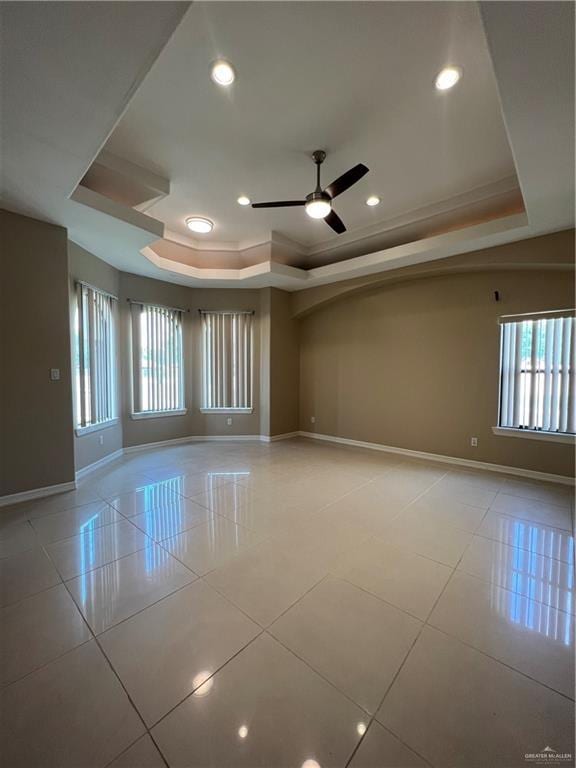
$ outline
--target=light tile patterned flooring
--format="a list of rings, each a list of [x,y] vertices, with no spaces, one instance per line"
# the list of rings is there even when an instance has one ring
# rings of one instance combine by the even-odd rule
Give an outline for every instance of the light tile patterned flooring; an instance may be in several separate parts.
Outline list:
[[[89,477],[78,490],[0,511],[2,758],[8,768],[237,768],[417,768],[526,768],[525,755],[547,748],[573,755],[574,553],[571,491],[562,487],[301,440],[270,444],[236,443],[190,444],[134,454]]]

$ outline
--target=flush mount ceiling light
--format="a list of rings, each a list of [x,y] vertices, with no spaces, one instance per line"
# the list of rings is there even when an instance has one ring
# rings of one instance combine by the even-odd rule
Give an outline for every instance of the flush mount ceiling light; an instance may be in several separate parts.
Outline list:
[[[186,226],[192,231],[196,233],[206,234],[211,232],[213,228],[213,222],[206,218],[200,217],[190,217],[186,219]]]
[[[251,201],[250,200],[247,196],[241,196],[237,198],[237,203],[242,206],[246,206],[250,205]]]
[[[380,202],[380,198],[377,196],[369,196],[366,201],[366,205],[370,206],[371,207],[377,206]]]
[[[211,69],[211,77],[214,82],[222,86],[230,86],[234,81],[236,76],[233,66],[225,60],[221,59],[214,62]]]
[[[456,66],[450,66],[441,70],[438,74],[435,80],[435,85],[438,90],[448,90],[455,86],[461,78],[462,74],[461,68]]]

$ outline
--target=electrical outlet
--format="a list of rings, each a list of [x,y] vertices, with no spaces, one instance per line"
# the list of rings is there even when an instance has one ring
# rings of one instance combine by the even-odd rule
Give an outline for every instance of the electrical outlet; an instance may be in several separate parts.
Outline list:
[[[99,445],[103,445],[104,443],[104,437],[103,435],[99,435]]]
[[[316,420],[316,417],[315,416],[311,416],[310,420],[312,424],[315,424]]]
[[[59,381],[60,379],[60,369],[58,368],[51,368],[50,371],[50,380],[53,381]]]
[[[226,422],[228,426],[232,425],[232,417],[227,417]]]
[[[476,437],[471,437],[470,442],[471,447],[478,447],[478,438]]]

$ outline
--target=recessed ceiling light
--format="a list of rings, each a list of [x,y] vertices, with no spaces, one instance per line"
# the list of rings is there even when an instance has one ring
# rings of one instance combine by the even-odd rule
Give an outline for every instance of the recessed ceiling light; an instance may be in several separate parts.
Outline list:
[[[461,68],[454,66],[449,66],[440,71],[435,80],[435,85],[438,90],[447,90],[455,86],[462,76],[462,72]]]
[[[250,205],[251,201],[250,200],[247,196],[241,196],[237,199],[237,203],[242,206],[246,206]]]
[[[366,205],[371,206],[369,207],[377,206],[380,202],[380,198],[377,196],[370,196],[366,201]]]
[[[235,71],[232,65],[228,62],[222,59],[214,62],[212,66],[211,73],[212,80],[219,85],[224,86],[229,86],[235,81]]]
[[[201,217],[191,217],[186,219],[186,226],[192,231],[196,233],[200,233],[205,234],[211,232],[213,228],[213,222],[208,219]]]

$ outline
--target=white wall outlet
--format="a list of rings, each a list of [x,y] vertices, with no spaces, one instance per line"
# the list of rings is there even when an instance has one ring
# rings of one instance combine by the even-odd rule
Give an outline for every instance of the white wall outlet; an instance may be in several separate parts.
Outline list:
[[[312,424],[315,424],[316,420],[316,417],[315,416],[311,416],[310,420]]]
[[[228,426],[232,425],[232,417],[227,417],[226,422]]]
[[[99,435],[98,441],[100,446],[104,444],[104,437],[103,435]]]
[[[51,368],[50,371],[50,380],[53,381],[59,381],[60,379],[60,369],[58,368]]]
[[[470,442],[471,447],[478,447],[478,438],[476,437],[471,437]]]

